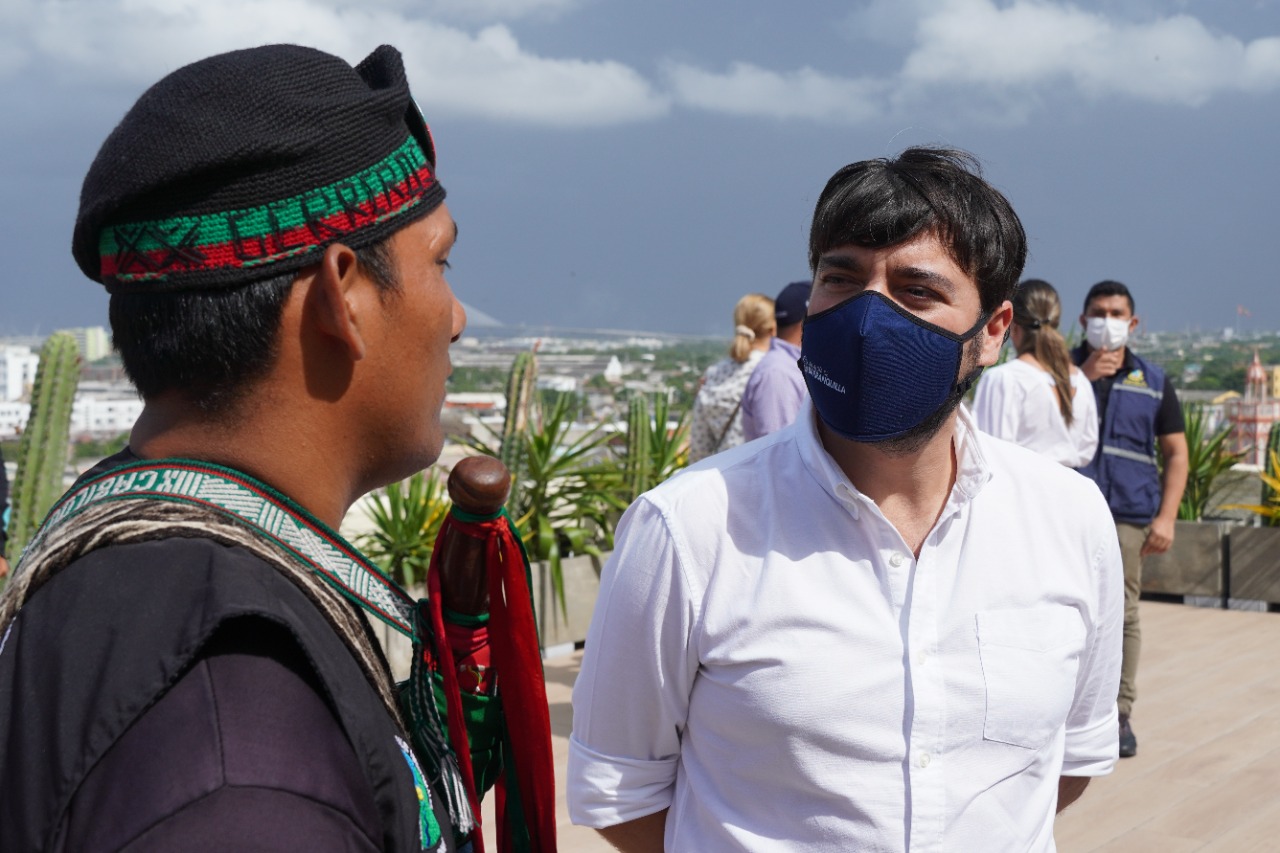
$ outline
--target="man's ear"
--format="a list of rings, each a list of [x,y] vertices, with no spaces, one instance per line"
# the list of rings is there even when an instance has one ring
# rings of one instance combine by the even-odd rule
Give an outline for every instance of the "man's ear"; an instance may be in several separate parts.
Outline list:
[[[979,366],[993,366],[998,360],[1000,351],[1004,344],[1006,334],[1012,322],[1013,312],[1010,300],[1005,300],[990,316],[983,328],[984,333],[979,360]]]
[[[1135,315],[1131,317],[1129,324],[1129,330],[1131,334],[1138,326],[1140,322],[1138,316]]]
[[[343,349],[350,360],[359,361],[365,357],[367,324],[369,319],[370,297],[376,298],[376,287],[361,271],[355,251],[338,242],[326,248],[320,261],[315,267],[309,285],[306,314],[318,331]]]

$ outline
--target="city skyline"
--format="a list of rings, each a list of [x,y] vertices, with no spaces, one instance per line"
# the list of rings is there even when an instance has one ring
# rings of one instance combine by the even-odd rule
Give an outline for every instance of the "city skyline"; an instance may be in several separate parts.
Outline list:
[[[842,164],[923,143],[951,144],[976,153],[992,182],[1008,194],[1027,227],[1031,252],[1025,275],[1047,278],[1064,296],[1064,328],[1073,326],[1086,288],[1103,277],[1127,282],[1149,331],[1266,327],[1280,317],[1280,289],[1272,282],[1275,167],[1262,154],[1280,112],[1280,5],[1274,0],[1089,0],[818,1],[784,9],[766,2],[625,4],[619,0],[383,0],[230,0],[226,3],[11,0],[0,8],[0,101],[7,115],[0,193],[8,212],[0,243],[11,263],[0,316],[0,335],[105,323],[107,298],[75,268],[68,249],[80,182],[99,144],[140,92],[170,69],[212,53],[273,40],[311,44],[356,62],[382,41],[404,51],[412,87],[437,139],[441,178],[461,230],[450,279],[461,300],[503,323],[727,335],[732,304],[748,290],[771,294],[804,275],[808,218],[823,181]]]

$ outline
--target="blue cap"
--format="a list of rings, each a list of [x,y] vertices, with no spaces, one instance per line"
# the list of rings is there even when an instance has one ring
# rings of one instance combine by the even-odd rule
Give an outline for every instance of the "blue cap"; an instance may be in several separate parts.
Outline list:
[[[811,282],[806,280],[789,283],[778,295],[775,301],[775,317],[776,325],[780,327],[802,322],[805,317],[810,296]]]

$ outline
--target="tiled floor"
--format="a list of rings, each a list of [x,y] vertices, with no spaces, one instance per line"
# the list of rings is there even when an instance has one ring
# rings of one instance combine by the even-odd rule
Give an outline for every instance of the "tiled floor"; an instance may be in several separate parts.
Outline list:
[[[1145,853],[1280,851],[1280,614],[1233,612],[1143,602],[1144,652],[1133,722],[1139,741],[1139,755],[1122,761],[1114,775],[1094,781],[1081,800],[1059,818],[1056,835],[1061,853]],[[566,853],[592,853],[611,850],[593,831],[570,825],[564,801],[563,776],[571,720],[570,691],[578,669],[579,654],[546,662],[546,669],[556,763],[560,850]]]

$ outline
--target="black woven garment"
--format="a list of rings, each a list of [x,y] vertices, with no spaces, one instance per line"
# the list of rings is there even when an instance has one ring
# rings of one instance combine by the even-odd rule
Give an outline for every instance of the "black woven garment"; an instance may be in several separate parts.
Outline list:
[[[337,241],[356,249],[378,242],[436,208],[446,196],[434,174],[435,156],[430,134],[410,95],[401,57],[395,48],[382,45],[354,69],[341,59],[314,49],[291,45],[274,45],[221,54],[178,69],[145,92],[104,143],[85,177],[72,252],[84,273],[116,293],[236,286],[299,268],[318,259],[325,246]]]

